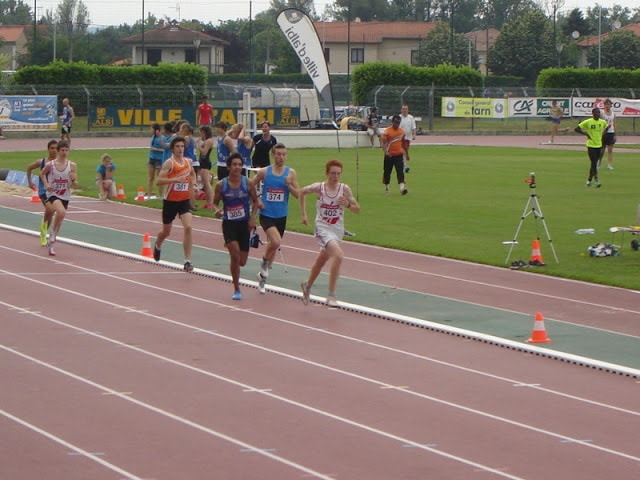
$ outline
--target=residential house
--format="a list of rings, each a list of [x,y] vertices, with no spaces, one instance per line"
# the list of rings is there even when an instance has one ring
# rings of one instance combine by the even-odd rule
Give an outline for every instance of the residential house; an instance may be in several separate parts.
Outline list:
[[[479,70],[482,75],[487,75],[488,71],[487,65],[488,51],[495,43],[500,33],[500,31],[494,28],[488,28],[490,29],[478,30],[463,34],[475,47],[478,58],[479,66]]]
[[[324,50],[330,74],[348,74],[361,64],[379,61],[408,63],[415,66],[418,48],[421,40],[435,27],[435,23],[427,22],[361,22],[357,20],[349,22],[313,22]]]
[[[1,39],[0,54],[8,55],[9,59],[8,70],[17,70],[19,65],[20,57],[28,53],[26,45],[28,40],[27,35],[26,26],[22,25],[12,25],[4,26],[0,25],[0,35]]]
[[[611,32],[608,32],[603,34],[589,37],[578,43],[580,50],[580,56],[578,60],[578,67],[581,68],[589,67],[589,64],[587,56],[590,48],[598,45],[602,41],[608,38]],[[640,22],[635,24],[630,24],[620,28],[620,30],[629,30],[639,36],[640,36]],[[597,66],[591,66],[596,68]]]
[[[224,48],[229,42],[210,35],[180,26],[175,20],[167,24],[140,34],[124,38],[123,43],[132,45],[132,65],[157,65],[161,62],[172,63],[194,63],[206,68],[208,73],[220,74],[224,72]]]

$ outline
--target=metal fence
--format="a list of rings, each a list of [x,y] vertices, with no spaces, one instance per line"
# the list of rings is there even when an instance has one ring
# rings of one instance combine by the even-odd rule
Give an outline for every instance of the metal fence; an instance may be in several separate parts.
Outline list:
[[[426,133],[454,132],[535,133],[549,130],[548,122],[539,118],[479,119],[457,118],[441,118],[441,97],[490,97],[494,98],[517,97],[591,97],[640,98],[640,89],[547,89],[540,91],[534,87],[495,87],[487,89],[478,87],[433,87],[379,85],[370,91],[367,97],[367,105],[378,107],[379,114],[386,116],[398,113],[402,104],[408,104],[413,115],[421,118],[419,128]],[[163,86],[115,85],[0,85],[0,95],[56,95],[61,99],[66,97],[70,99],[77,116],[86,117],[91,108],[104,107],[137,108],[184,106],[197,106],[206,93],[214,106],[224,108],[242,106],[243,92],[266,88],[313,88],[313,84],[299,85],[222,84],[203,87],[187,85]],[[617,129],[620,134],[637,134],[640,129],[640,120],[635,118],[623,118],[617,117]],[[350,104],[350,90],[347,84],[333,87],[335,106],[346,106]],[[320,107],[328,108],[319,98]]]

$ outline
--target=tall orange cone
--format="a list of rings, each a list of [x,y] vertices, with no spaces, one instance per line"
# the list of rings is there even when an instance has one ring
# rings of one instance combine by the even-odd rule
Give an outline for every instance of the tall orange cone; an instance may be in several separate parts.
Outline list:
[[[40,199],[38,195],[37,188],[34,186],[32,189],[32,196],[30,202],[35,203],[40,203]]]
[[[544,323],[543,316],[541,313],[536,313],[535,319],[534,326],[531,337],[526,341],[529,343],[551,343],[552,341],[547,335]]]
[[[138,189],[137,195],[136,197],[136,201],[145,201],[144,190],[144,189],[141,185]]]
[[[126,198],[123,185],[119,183],[118,188],[117,195],[117,199],[126,199]]]
[[[543,266],[545,265],[541,255],[539,239],[532,240],[533,241],[531,258],[529,264],[532,265]]]
[[[153,258],[153,255],[150,242],[150,237],[149,233],[145,233],[143,239],[143,244],[141,252],[141,256],[151,258]]]

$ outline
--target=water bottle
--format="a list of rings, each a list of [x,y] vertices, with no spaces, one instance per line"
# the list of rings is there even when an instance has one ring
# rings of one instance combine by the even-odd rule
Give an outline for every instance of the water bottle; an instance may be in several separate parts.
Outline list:
[[[582,229],[579,229],[574,232],[576,234],[582,235],[583,234],[593,234],[595,233],[595,229],[591,228],[586,228]]]

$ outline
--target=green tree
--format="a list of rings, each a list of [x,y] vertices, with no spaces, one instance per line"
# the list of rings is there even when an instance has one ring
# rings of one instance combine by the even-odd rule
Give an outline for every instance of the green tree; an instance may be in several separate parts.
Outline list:
[[[26,25],[33,22],[32,8],[21,0],[0,0],[0,17],[2,25]]]
[[[417,60],[418,66],[427,66],[431,67],[447,63],[457,66],[469,65],[469,41],[464,35],[458,34],[451,35],[451,29],[447,23],[442,22],[437,24],[435,28],[430,31],[420,44],[417,55]],[[472,44],[471,57],[471,64],[472,68],[477,68],[477,54]]]
[[[600,53],[597,45],[590,47],[587,57],[590,66],[595,69],[598,65],[598,54],[600,54],[600,64],[602,68],[629,69],[636,69],[640,63],[640,37],[633,32],[628,30],[616,30],[608,35],[602,42],[600,46]]]
[[[386,0],[338,0],[331,6],[329,6],[324,14],[334,20],[339,21],[344,21],[353,20],[357,18],[364,22],[373,21],[378,21],[389,18],[387,16],[390,8]]]
[[[494,46],[490,48],[488,66],[490,71],[497,75],[508,75],[522,77],[533,84],[539,72],[544,68],[556,65],[556,51],[553,42],[553,27],[552,22],[540,9],[536,9],[505,23],[501,32]]]
[[[86,34],[87,28],[90,22],[88,9],[82,0],[62,0],[57,9],[57,15],[61,33],[67,37],[69,43],[68,54],[68,61],[73,62],[73,45],[75,40],[80,41]]]

